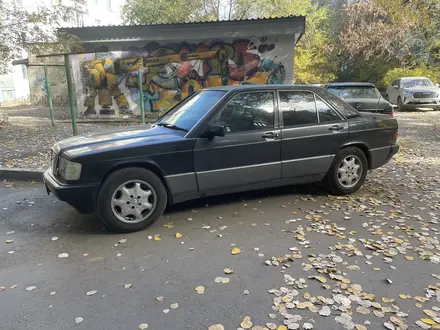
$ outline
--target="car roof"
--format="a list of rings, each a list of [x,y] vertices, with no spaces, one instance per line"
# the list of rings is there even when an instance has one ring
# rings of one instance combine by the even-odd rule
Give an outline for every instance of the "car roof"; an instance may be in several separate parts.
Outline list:
[[[315,91],[323,89],[318,86],[307,85],[295,84],[277,84],[249,85],[245,85],[223,86],[204,88],[203,91],[227,91],[225,92],[240,90],[249,90],[272,89],[282,89],[311,90]]]
[[[341,82],[339,83],[331,83],[327,84],[327,88],[330,87],[375,87],[375,85],[371,83],[367,82]]]

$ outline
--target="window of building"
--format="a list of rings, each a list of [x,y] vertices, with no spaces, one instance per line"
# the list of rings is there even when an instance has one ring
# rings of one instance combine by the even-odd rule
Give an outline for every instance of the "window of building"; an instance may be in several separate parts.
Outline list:
[[[249,131],[261,129],[274,128],[274,96],[273,92],[253,92],[251,93],[242,93],[236,96],[226,104],[226,105],[214,118],[214,124],[223,125],[225,128],[226,132],[231,133]]]
[[[282,113],[284,127],[313,124],[317,124],[318,120],[314,97],[314,94],[310,92],[294,91],[283,91],[279,93],[280,97],[280,109]]]

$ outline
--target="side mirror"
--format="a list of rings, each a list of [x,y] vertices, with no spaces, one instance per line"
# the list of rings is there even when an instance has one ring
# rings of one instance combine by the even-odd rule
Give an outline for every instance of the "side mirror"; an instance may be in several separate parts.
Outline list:
[[[397,90],[398,88],[398,86],[397,85],[393,85],[392,87]]]
[[[202,136],[205,137],[213,137],[217,136],[221,137],[225,136],[226,131],[224,126],[223,125],[211,124],[209,124],[205,132]]]
[[[438,87],[440,87],[440,84],[438,83],[434,84]]]

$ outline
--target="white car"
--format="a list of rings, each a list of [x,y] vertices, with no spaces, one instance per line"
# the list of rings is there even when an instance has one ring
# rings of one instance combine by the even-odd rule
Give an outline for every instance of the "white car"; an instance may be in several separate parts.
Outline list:
[[[398,106],[398,110],[401,111],[409,109],[428,108],[436,110],[440,110],[440,89],[438,84],[434,84],[431,80],[425,77],[402,77],[394,80],[388,88],[386,93],[386,97],[388,101]]]

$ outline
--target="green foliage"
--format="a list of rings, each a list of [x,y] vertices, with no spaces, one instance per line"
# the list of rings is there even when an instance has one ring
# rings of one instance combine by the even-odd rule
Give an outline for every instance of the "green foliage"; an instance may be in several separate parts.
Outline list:
[[[385,75],[381,81],[379,85],[380,88],[385,88],[389,86],[394,79],[401,77],[426,77],[430,79],[434,82],[440,82],[440,73],[439,68],[432,68],[421,65],[423,66],[412,68],[395,68],[388,71]]]

